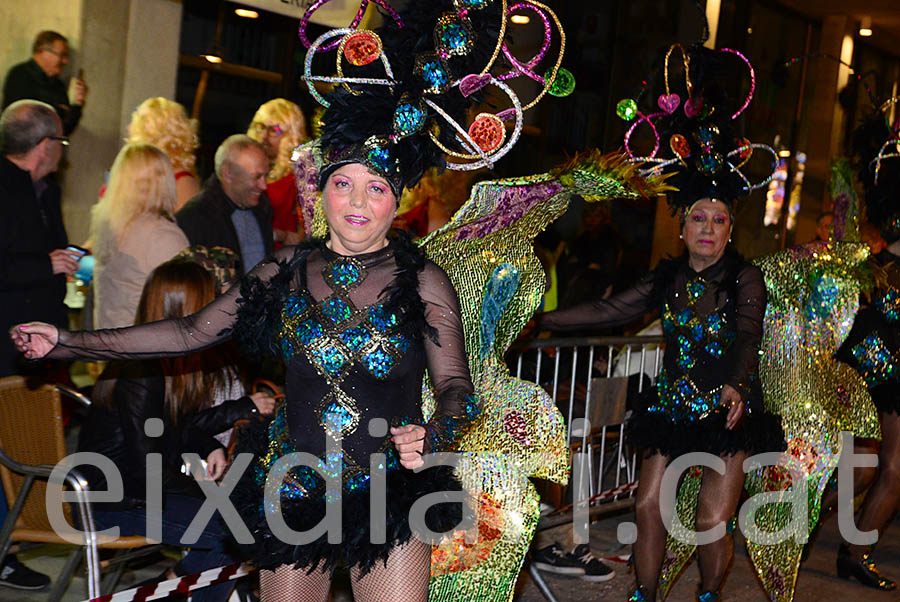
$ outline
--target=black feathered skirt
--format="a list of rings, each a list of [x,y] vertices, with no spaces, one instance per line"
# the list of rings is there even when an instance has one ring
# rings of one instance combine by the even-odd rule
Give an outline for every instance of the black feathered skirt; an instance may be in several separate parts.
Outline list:
[[[780,416],[764,411],[761,390],[757,382],[751,389],[743,417],[737,427],[731,430],[726,428],[728,408],[717,405],[718,392],[708,402],[692,398],[696,391],[678,391],[679,383],[670,384],[664,370],[659,376],[656,386],[647,390],[640,398],[626,424],[626,439],[629,444],[648,453],[659,453],[672,459],[691,452],[704,452],[719,456],[745,452],[750,455],[772,451],[782,451],[786,448]]]
[[[853,326],[835,356],[855,369],[864,380],[874,404],[879,412],[900,414],[900,348],[900,338],[897,327],[888,321],[882,313],[873,307],[859,310],[854,320]]]
[[[288,432],[284,406],[280,406],[270,423],[257,422],[240,430],[236,453],[251,453],[255,456],[250,467],[244,472],[231,494],[233,504],[243,518],[253,538],[253,543],[233,543],[237,555],[261,569],[273,569],[284,564],[293,564],[295,568],[331,570],[336,566],[358,567],[364,575],[378,562],[385,562],[392,549],[407,542],[414,536],[409,519],[412,505],[426,494],[461,491],[461,486],[451,467],[441,466],[416,472],[402,467],[392,446],[385,449],[386,507],[384,519],[383,543],[372,543],[371,530],[369,473],[358,472],[345,478],[339,499],[328,497],[323,477],[306,467],[300,466],[287,471],[279,490],[281,515],[287,528],[296,532],[306,532],[317,527],[322,521],[330,504],[341,504],[341,542],[329,544],[327,532],[310,543],[295,546],[285,534],[273,531],[267,516],[264,491],[269,471],[278,459],[296,451]],[[462,503],[446,502],[429,506],[425,514],[425,525],[434,533],[451,531],[462,520]]]

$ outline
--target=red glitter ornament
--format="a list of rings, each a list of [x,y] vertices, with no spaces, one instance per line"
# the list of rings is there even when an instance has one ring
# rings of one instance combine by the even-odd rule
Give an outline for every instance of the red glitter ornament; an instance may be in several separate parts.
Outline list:
[[[358,66],[364,66],[373,62],[379,58],[382,52],[382,44],[380,38],[372,32],[359,32],[348,35],[343,44],[343,52],[344,56],[351,65]]]
[[[494,114],[484,113],[480,113],[469,127],[468,134],[483,152],[490,152],[500,147],[503,143],[505,139],[505,128],[501,119]]]

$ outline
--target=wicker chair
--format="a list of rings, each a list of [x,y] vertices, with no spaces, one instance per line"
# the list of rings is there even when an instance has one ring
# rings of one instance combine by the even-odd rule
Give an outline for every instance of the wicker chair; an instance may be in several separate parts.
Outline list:
[[[63,387],[44,384],[35,388],[29,388],[24,377],[15,376],[0,379],[0,476],[10,509],[9,514],[0,531],[0,559],[4,558],[12,542],[28,542],[72,544],[52,528],[45,503],[46,483],[54,466],[66,456],[61,407],[61,395],[67,395],[84,404],[91,404],[86,397]],[[65,476],[65,483],[75,499],[74,504],[64,504],[63,513],[68,523],[72,525],[72,508],[77,512],[78,524],[85,525],[82,544],[72,552],[48,597],[50,601],[61,600],[83,556],[87,566],[88,597],[92,599],[115,588],[128,560],[154,552],[160,547],[139,536],[122,537],[112,540],[99,538],[94,531],[91,507],[85,494],[88,490],[86,482],[75,469]],[[98,547],[120,550],[111,560],[99,561]],[[109,567],[114,568],[100,587],[100,570]]]

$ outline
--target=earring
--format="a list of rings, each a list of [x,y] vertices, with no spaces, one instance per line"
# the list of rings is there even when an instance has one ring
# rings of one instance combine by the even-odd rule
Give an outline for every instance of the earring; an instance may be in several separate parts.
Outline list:
[[[679,239],[683,239],[683,234],[679,234]]]
[[[732,238],[730,237],[728,240],[729,243],[732,242]]]

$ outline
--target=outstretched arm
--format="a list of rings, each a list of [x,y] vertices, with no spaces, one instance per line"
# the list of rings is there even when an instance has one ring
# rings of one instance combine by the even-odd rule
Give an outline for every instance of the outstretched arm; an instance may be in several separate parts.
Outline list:
[[[227,339],[236,319],[241,286],[235,286],[196,313],[186,317],[166,320],[120,329],[69,332],[41,322],[15,326],[9,333],[17,347],[29,359],[48,357],[55,359],[92,359],[96,360],[139,359],[174,357],[209,348]],[[278,264],[270,260],[260,264],[248,275],[266,282],[278,272]],[[286,260],[293,256],[294,248],[284,248],[276,254],[275,259]]]
[[[587,328],[610,328],[626,324],[657,308],[658,300],[654,298],[652,276],[648,276],[632,288],[608,299],[599,299],[562,310],[550,312],[537,317],[537,328],[555,331],[572,331]]]

